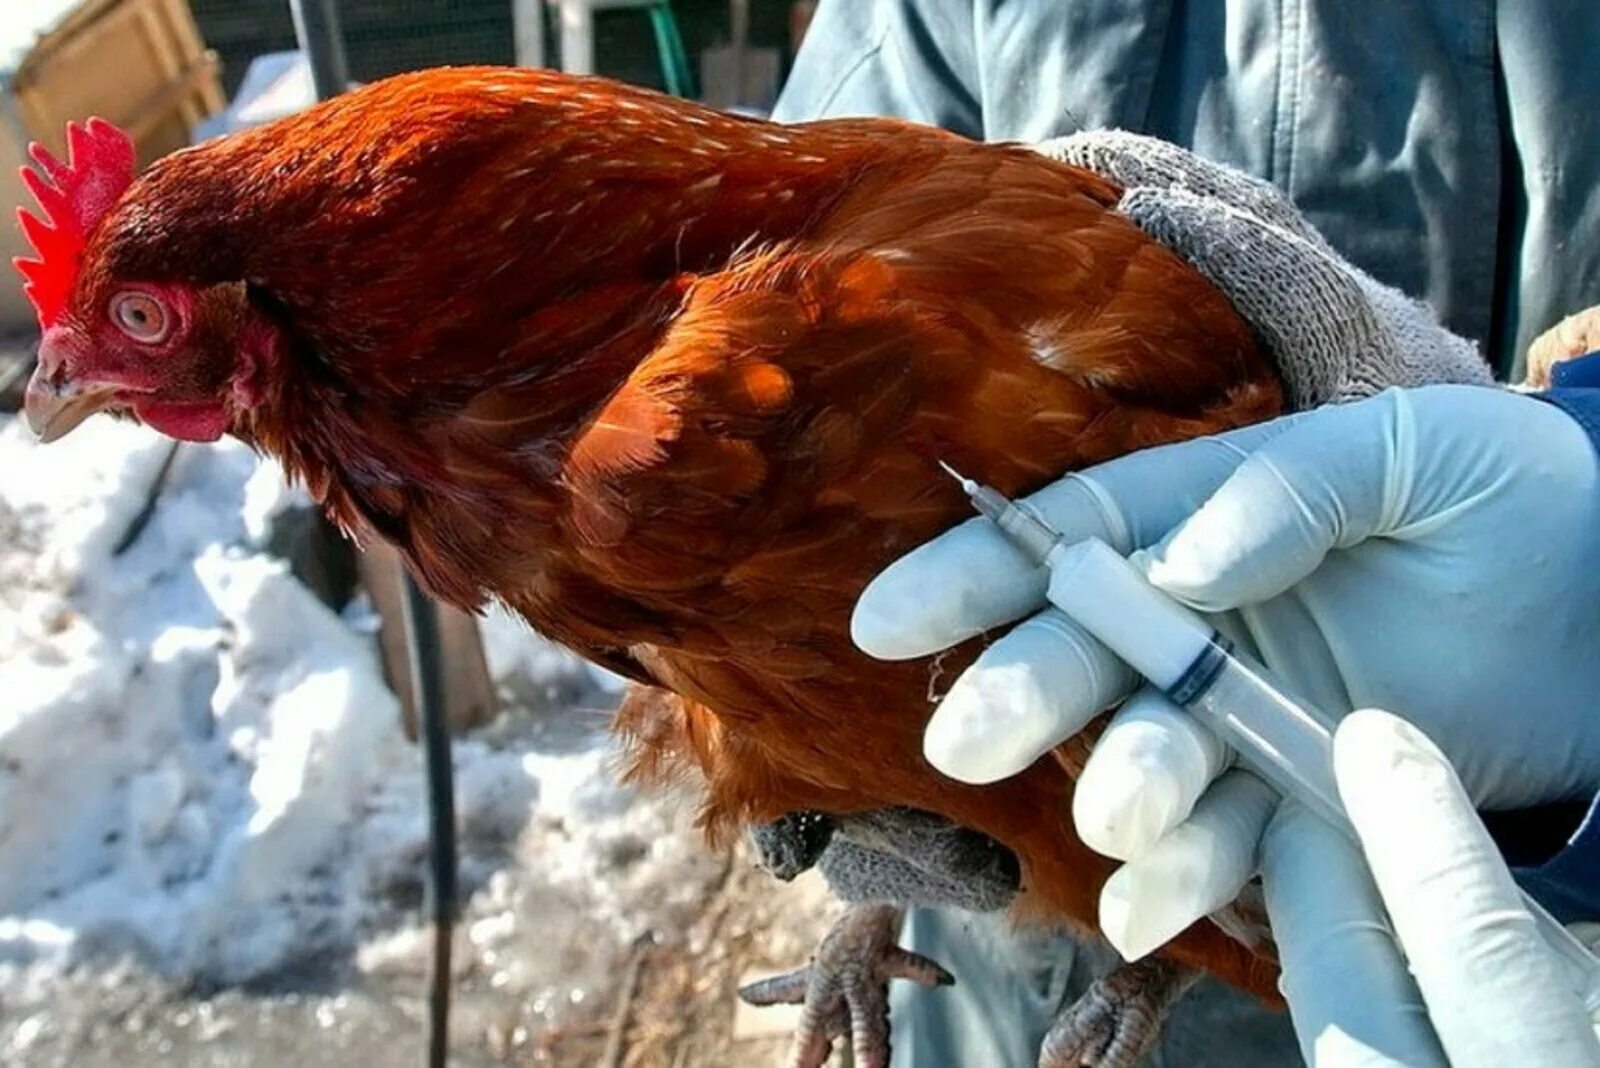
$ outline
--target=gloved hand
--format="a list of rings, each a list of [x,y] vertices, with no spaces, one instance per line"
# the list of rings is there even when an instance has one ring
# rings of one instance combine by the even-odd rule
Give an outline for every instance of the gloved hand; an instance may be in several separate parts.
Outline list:
[[[1455,382],[1489,384],[1489,368],[1471,343],[1446,331],[1428,306],[1382,284],[1337,254],[1304,218],[1285,195],[1270,184],[1151,137],[1114,130],[1096,130],[1034,145],[1041,153],[1099,174],[1124,187],[1118,209],[1151,236],[1179,254],[1223,291],[1265,345],[1284,379],[1291,405],[1297,409],[1372,395],[1387,387]]]
[[[1564,979],[1562,966],[1520,906],[1515,885],[1444,756],[1419,731],[1387,713],[1368,710],[1348,715],[1335,734],[1335,776],[1362,847],[1310,817],[1274,859],[1266,887],[1283,963],[1283,986],[1307,1060],[1320,1068],[1338,1068],[1384,1061],[1411,1066],[1600,1065],[1600,1046],[1587,1013]],[[1373,1028],[1350,1011],[1353,1002],[1376,1002],[1393,1011],[1392,1030]]]
[[[1300,693],[1332,713],[1366,707],[1398,708],[1440,743],[1479,806],[1509,808],[1591,796],[1600,785],[1600,611],[1600,464],[1585,432],[1561,410],[1525,395],[1478,387],[1435,386],[1307,412],[1224,435],[1134,454],[1067,477],[1028,502],[1069,539],[1096,535],[1132,557],[1153,583],[1195,607]],[[1332,910],[1358,889],[1353,881],[1312,878],[1293,846],[1307,818],[1246,772],[1231,769],[1224,748],[1183,712],[1149,691],[1120,711],[1096,745],[1078,785],[1073,811],[1083,841],[1108,855],[1131,860],[1108,881],[1101,902],[1102,930],[1126,957],[1139,957],[1235,896],[1259,863],[1275,920],[1291,906]],[[954,684],[929,723],[924,748],[933,765],[963,781],[991,781],[1013,774],[1135,690],[1131,672],[1068,618],[1047,608],[994,642]],[[974,519],[892,565],[863,593],[852,624],[858,646],[883,658],[922,657],[1041,609],[1045,580],[984,520]],[[1337,1009],[1342,1028],[1372,1042],[1415,1026],[1399,1002],[1352,988]],[[1360,939],[1319,943],[1325,968],[1354,977],[1362,970],[1341,959]]]

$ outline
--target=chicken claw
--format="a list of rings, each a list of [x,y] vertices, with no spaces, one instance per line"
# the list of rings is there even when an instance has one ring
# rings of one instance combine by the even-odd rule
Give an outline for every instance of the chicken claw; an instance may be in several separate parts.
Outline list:
[[[1159,1036],[1167,1011],[1198,979],[1200,973],[1157,958],[1148,958],[1123,966],[1093,984],[1077,1002],[1063,1010],[1044,1039],[1038,1062],[1039,1068],[1132,1068]]]
[[[830,1057],[834,1039],[849,1036],[857,1068],[887,1068],[890,1052],[887,987],[891,979],[906,979],[928,988],[954,984],[954,978],[933,960],[898,947],[897,938],[902,918],[899,907],[881,903],[854,905],[833,926],[806,967],[743,987],[738,994],[750,1005],[800,1004],[804,1007],[787,1068],[822,1068]]]

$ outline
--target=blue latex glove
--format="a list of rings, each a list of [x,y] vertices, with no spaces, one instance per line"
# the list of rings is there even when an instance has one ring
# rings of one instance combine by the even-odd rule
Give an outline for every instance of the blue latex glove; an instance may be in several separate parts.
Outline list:
[[[1202,611],[1297,690],[1331,712],[1366,707],[1401,709],[1448,752],[1475,803],[1500,809],[1592,796],[1600,784],[1600,490],[1600,465],[1588,437],[1568,415],[1535,399],[1494,389],[1445,386],[1386,393],[1362,402],[1300,414],[1231,434],[1140,453],[1070,476],[1030,500],[1067,537],[1095,535],[1130,553],[1152,582]],[[1343,984],[1343,996],[1301,999],[1296,1015],[1309,1057],[1330,1027],[1380,1062],[1417,1064],[1418,1019],[1402,992],[1416,992],[1402,972],[1375,986],[1371,947],[1329,919],[1344,911],[1357,930],[1379,913],[1365,872],[1317,863],[1331,846],[1314,822],[1231,764],[1226,748],[1158,694],[1146,692],[1123,708],[1097,745],[1078,787],[1074,816],[1086,844],[1128,862],[1107,884],[1101,907],[1102,928],[1126,957],[1138,957],[1233,898],[1259,865],[1286,963],[1296,945],[1316,947],[1320,967]],[[935,766],[963,781],[991,781],[1016,772],[1135,689],[1130,671],[1061,613],[1046,609],[995,642],[951,689],[927,728],[925,751]],[[855,640],[868,653],[888,658],[918,657],[1028,615],[1043,606],[1043,579],[982,519],[965,524],[893,565],[864,592],[854,619]]]
[[[1318,1066],[1383,1064],[1476,1066],[1533,1065],[1592,1066],[1600,1063],[1600,1045],[1584,1007],[1571,992],[1559,963],[1521,906],[1515,884],[1445,757],[1421,732],[1388,713],[1370,710],[1348,715],[1335,734],[1335,773],[1342,798],[1361,842],[1361,849],[1320,821],[1302,815],[1292,844],[1277,852],[1265,882],[1283,962],[1283,985],[1308,1062]],[[1354,1018],[1347,1005],[1355,1001],[1380,1002],[1390,1015]]]

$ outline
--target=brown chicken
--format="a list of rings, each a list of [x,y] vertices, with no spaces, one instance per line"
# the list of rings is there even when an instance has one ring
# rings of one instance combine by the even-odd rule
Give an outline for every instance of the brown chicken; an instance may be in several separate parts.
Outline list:
[[[677,699],[633,702],[623,722],[647,776],[692,769],[705,788],[704,825],[713,838],[802,809],[837,814],[898,807],[936,814],[1002,844],[1020,861],[1023,914],[1085,930],[1111,865],[1075,840],[1065,755],[991,787],[968,787],[939,776],[920,755],[932,691],[971,660],[972,646],[934,662],[882,663],[857,652],[847,633],[854,598],[895,557],[969,514],[939,459],[1014,495],[1119,453],[1268,418],[1284,407],[1279,381],[1242,321],[1216,289],[1115,211],[1118,188],[1021,147],[977,144],[936,130],[880,119],[775,126],[610,82],[521,69],[441,69],[382,81],[281,121],[170,155],[135,179],[128,142],[104,122],[74,130],[69,165],[40,152],[33,186],[48,218],[26,222],[40,259],[22,264],[45,333],[25,412],[44,441],[105,408],[189,441],[232,434],[280,459],[349,531],[392,541],[434,595],[471,610],[496,597],[577,652]],[[1165,956],[1265,994],[1273,968],[1210,925],[1197,925],[1165,950]],[[882,1064],[884,1042],[859,1037],[864,1063]]]

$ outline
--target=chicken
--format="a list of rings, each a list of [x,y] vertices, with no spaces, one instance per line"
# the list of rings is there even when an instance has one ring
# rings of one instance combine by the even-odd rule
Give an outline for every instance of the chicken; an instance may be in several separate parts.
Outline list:
[[[21,265],[44,332],[25,414],[46,442],[98,410],[124,413],[178,439],[208,441],[229,433],[278,458],[352,535],[390,541],[433,595],[470,611],[498,598],[545,634],[652,689],[620,716],[641,778],[690,774],[704,789],[703,823],[711,839],[797,811],[845,814],[897,807],[929,813],[1000,843],[1020,864],[1019,917],[1088,930],[1110,863],[1079,844],[1070,825],[1071,755],[1063,751],[1004,783],[972,788],[941,777],[921,757],[920,735],[939,687],[972,659],[977,642],[936,660],[884,664],[857,652],[848,635],[852,601],[882,566],[969,514],[940,459],[1013,495],[1124,452],[1265,419],[1284,409],[1281,383],[1232,306],[1192,269],[1116,213],[1113,184],[1020,147],[977,144],[937,130],[881,119],[775,126],[610,82],[529,70],[463,67],[392,77],[272,124],[171,154],[135,179],[128,141],[102,121],[72,129],[70,164],[35,151],[44,175],[28,179],[48,218],[23,221],[40,255]],[[1174,941],[1165,956],[1270,997],[1274,966],[1207,924]]]

